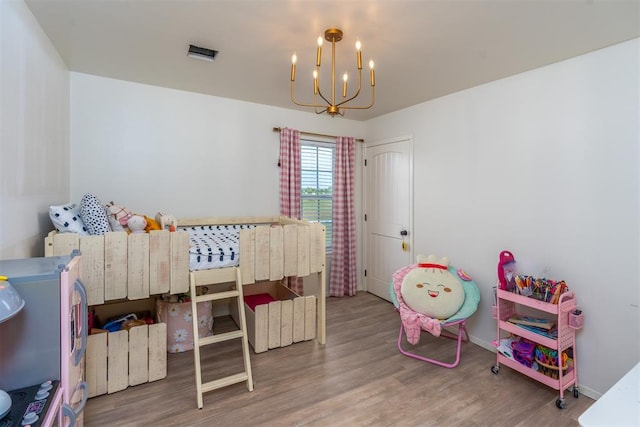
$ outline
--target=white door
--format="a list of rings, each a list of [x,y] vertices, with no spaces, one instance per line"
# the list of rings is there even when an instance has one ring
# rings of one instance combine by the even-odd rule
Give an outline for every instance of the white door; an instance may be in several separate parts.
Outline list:
[[[365,290],[389,301],[391,276],[396,270],[413,262],[412,250],[413,200],[412,141],[409,136],[366,144],[364,151],[365,164],[363,181],[365,214],[364,231]]]

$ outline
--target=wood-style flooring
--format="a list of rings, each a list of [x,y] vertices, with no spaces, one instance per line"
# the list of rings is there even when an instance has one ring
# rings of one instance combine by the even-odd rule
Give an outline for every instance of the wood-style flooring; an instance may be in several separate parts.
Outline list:
[[[84,412],[85,426],[416,426],[578,426],[577,418],[595,401],[585,396],[575,399],[569,390],[565,394],[567,409],[561,410],[554,405],[559,393],[504,366],[496,376],[490,369],[495,362],[495,354],[472,343],[463,343],[461,363],[455,369],[447,369],[400,355],[396,346],[400,318],[391,304],[362,291],[355,297],[327,299],[327,344],[323,346],[311,341],[252,355],[251,359],[255,389],[248,393],[244,382],[204,394],[204,409],[197,409],[192,351],[168,355],[168,375],[166,379],[129,388],[121,392],[89,399]],[[232,341],[203,348],[203,381],[241,371],[242,356],[239,342]],[[452,361],[455,353],[454,341],[423,333],[418,347],[429,355]],[[229,319],[216,319],[214,328],[217,332],[229,324]]]

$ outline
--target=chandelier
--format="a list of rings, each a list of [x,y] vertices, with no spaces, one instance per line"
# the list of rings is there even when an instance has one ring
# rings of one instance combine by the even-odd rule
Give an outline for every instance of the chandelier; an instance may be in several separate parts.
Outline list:
[[[297,57],[295,53],[292,57],[291,76],[291,99],[294,104],[306,107],[313,107],[317,115],[318,114],[326,113],[333,117],[337,115],[344,116],[344,110],[353,109],[366,109],[370,108],[374,105],[375,97],[375,82],[374,65],[373,61],[369,61],[370,73],[371,101],[369,105],[360,106],[346,105],[349,102],[353,100],[360,94],[361,88],[362,58],[360,41],[356,41],[357,76],[358,74],[357,89],[353,96],[347,97],[347,88],[348,74],[345,72],[343,76],[342,91],[342,99],[340,102],[336,101],[335,48],[336,43],[342,40],[343,33],[340,29],[334,28],[328,28],[324,34],[324,39],[331,43],[332,52],[331,59],[331,90],[329,95],[325,96],[320,87],[320,71],[322,55],[322,47],[323,41],[322,37],[318,37],[318,42],[316,58],[316,66],[313,72],[313,103],[302,103],[295,100],[294,93],[294,89],[296,74],[296,67]]]

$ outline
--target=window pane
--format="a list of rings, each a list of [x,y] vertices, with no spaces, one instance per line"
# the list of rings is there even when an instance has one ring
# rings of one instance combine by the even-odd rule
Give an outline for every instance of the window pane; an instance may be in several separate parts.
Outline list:
[[[331,249],[332,227],[332,213],[334,149],[333,145],[328,145],[312,141],[302,141],[301,142],[301,201],[302,219],[312,222],[320,222],[326,227],[327,249]]]

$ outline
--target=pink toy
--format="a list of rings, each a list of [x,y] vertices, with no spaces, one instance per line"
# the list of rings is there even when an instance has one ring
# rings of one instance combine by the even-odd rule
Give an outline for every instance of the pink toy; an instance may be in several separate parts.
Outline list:
[[[499,257],[499,261],[497,269],[497,273],[501,290],[508,290],[510,280],[515,272],[515,259],[512,253],[505,250],[500,253]]]

